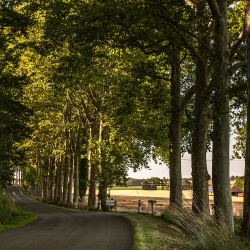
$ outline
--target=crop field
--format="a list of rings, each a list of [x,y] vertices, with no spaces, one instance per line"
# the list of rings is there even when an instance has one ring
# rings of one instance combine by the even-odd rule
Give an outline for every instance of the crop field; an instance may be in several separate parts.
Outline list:
[[[165,209],[166,209],[169,204],[169,200],[170,192],[169,190],[142,190],[139,186],[139,188],[132,187],[134,188],[115,188],[110,190],[110,197],[117,201],[117,212],[138,212],[138,204],[140,199],[141,205],[141,209],[142,213],[150,213],[152,209],[151,204],[148,203],[149,200],[155,200],[158,202],[154,206],[154,212],[157,214],[161,213]],[[242,215],[243,209],[243,197],[232,197],[234,213],[236,215]],[[191,208],[192,198],[192,190],[183,190],[183,199],[184,207]],[[213,204],[213,195],[209,195],[210,204]]]

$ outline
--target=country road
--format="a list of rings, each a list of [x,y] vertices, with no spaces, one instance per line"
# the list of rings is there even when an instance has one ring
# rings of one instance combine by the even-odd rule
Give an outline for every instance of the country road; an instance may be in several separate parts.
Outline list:
[[[16,187],[10,186],[7,190],[8,196],[18,205],[27,211],[33,212],[38,215],[38,220],[32,223],[22,227],[2,232],[0,232],[0,250],[67,250],[81,250],[132,250],[133,246],[133,229],[130,223],[125,219],[117,214],[112,213],[84,212],[74,211],[47,205],[32,200],[22,195]]]

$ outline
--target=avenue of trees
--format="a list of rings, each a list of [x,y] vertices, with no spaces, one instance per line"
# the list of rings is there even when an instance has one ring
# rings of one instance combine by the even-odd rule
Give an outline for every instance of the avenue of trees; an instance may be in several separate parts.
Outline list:
[[[206,163],[206,151],[213,150],[212,174],[216,220],[226,224],[231,232],[234,226],[229,174],[229,145],[230,131],[237,135],[234,157],[244,157],[246,162],[243,228],[245,235],[250,234],[250,117],[249,97],[250,93],[250,39],[250,1],[200,0],[104,0],[70,0],[24,1],[3,0],[0,4],[0,183],[10,182],[17,167],[21,172],[23,183],[32,194],[54,203],[77,206],[80,199],[88,193],[88,207],[95,207],[97,198],[102,202],[104,210],[109,185],[126,185],[128,167],[132,167],[135,171],[148,165],[149,160],[160,160],[169,165],[170,181],[170,206],[182,208],[182,198],[181,156],[185,151],[192,154],[193,201],[192,209],[195,214],[202,214],[205,218],[210,216],[208,185],[209,176]]]

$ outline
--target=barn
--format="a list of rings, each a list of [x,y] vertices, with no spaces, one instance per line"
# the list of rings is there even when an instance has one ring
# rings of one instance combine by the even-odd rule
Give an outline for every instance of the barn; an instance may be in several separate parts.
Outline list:
[[[241,189],[234,185],[234,186],[231,187],[231,195],[234,196],[239,197],[243,197],[244,195],[244,193]]]

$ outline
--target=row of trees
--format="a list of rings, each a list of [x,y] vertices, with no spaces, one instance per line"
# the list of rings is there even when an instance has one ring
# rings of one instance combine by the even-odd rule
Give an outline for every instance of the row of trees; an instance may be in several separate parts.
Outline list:
[[[149,159],[159,159],[169,164],[170,176],[170,204],[182,208],[181,154],[186,151],[192,153],[192,172],[194,197],[192,208],[195,213],[209,217],[208,181],[209,177],[206,164],[206,152],[212,147],[213,156],[212,173],[216,219],[226,223],[230,231],[233,231],[233,219],[229,177],[229,144],[230,124],[235,125],[241,136],[246,119],[246,89],[247,69],[248,23],[248,0],[243,1],[197,0],[167,0],[163,1],[137,0],[125,2],[121,0],[67,1],[15,1],[1,2],[1,27],[3,31],[1,37],[5,48],[1,50],[1,91],[8,96],[9,104],[13,98],[22,107],[32,111],[30,117],[24,125],[33,131],[21,143],[15,131],[10,146],[18,146],[18,152],[26,151],[25,165],[21,164],[25,183],[33,192],[47,200],[59,203],[77,205],[79,196],[83,196],[88,188],[88,206],[96,206],[96,186],[98,182],[98,198],[105,204],[108,186],[114,183],[121,184],[125,183],[128,168],[132,166],[136,170],[147,165]],[[0,126],[2,152],[11,152],[5,143],[9,140],[10,132],[3,130],[6,123],[13,127],[13,120],[4,121]],[[244,230],[247,235],[250,229],[249,204],[244,202]],[[18,163],[5,156],[9,164],[1,161],[0,169],[9,170]],[[17,111],[13,112],[1,106],[1,118],[8,113],[12,118],[17,115]],[[20,76],[27,85],[21,85],[22,99],[18,94],[15,78],[20,85]],[[21,123],[28,113],[21,109],[16,120]],[[246,202],[248,199],[249,181],[245,181]],[[239,144],[244,155],[244,144],[242,139]],[[8,81],[4,82],[6,72]],[[8,21],[8,25],[4,21],[4,16]],[[246,173],[250,168],[246,164]],[[245,178],[250,178],[248,173]]]

